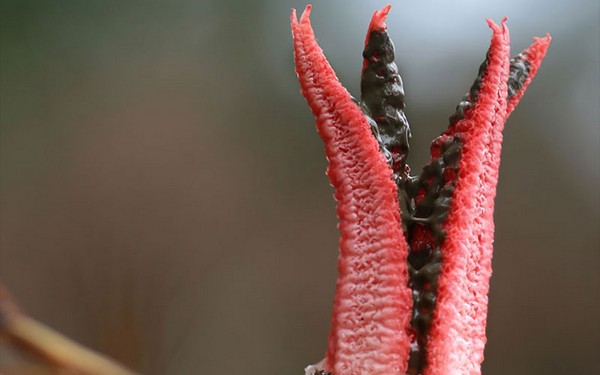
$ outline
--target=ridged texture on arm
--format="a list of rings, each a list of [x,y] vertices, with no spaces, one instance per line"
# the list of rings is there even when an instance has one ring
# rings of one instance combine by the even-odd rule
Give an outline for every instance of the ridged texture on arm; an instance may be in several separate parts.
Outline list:
[[[515,93],[515,95],[509,98],[507,106],[507,117],[511,114],[514,109],[523,96],[527,88],[535,76],[546,54],[548,48],[551,42],[551,37],[548,33],[545,37],[534,37],[534,42],[518,56],[515,59],[519,58],[525,62],[528,66],[528,74],[523,84]]]
[[[463,142],[459,164],[459,172],[448,218],[444,225],[447,235],[442,245],[443,260],[438,289],[438,299],[430,334],[425,375],[454,374],[479,374],[486,340],[485,332],[487,311],[487,297],[491,267],[493,235],[493,205],[498,174],[501,133],[507,110],[507,84],[509,68],[509,33],[503,21],[501,27],[488,20],[493,35],[489,51],[488,61],[476,102],[454,126],[455,133]]]
[[[395,185],[391,177],[391,171],[372,134],[368,121],[340,83],[316,42],[309,18],[310,10],[309,5],[298,22],[294,11],[291,18],[297,72],[302,91],[317,120],[317,129],[325,144],[326,155],[330,163],[327,173],[334,188],[341,235],[338,265],[338,276],[325,369],[337,375],[363,374],[376,375],[405,375],[409,348],[408,328],[411,308],[411,298],[406,269],[407,246],[401,227]]]

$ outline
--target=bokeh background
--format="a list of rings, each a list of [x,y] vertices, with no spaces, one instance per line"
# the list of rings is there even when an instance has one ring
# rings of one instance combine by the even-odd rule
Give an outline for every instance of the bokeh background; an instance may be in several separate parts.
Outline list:
[[[289,17],[291,7],[304,9],[305,1],[115,1],[14,1],[1,1],[0,119],[1,123],[1,231],[0,278],[29,314],[89,347],[110,355],[144,374],[300,374],[305,365],[319,361],[324,354],[336,274],[337,240],[335,205],[325,172],[323,147],[295,77]],[[600,315],[599,182],[600,3],[595,0],[464,1],[444,2],[394,1],[388,25],[397,49],[397,60],[404,80],[413,135],[411,165],[425,164],[429,141],[443,130],[458,100],[469,87],[486,52],[491,33],[483,19],[508,16],[514,54],[528,46],[532,36],[551,32],[554,41],[536,80],[507,124],[496,210],[496,239],[484,374],[599,374]],[[312,20],[320,43],[344,84],[358,96],[363,39],[371,14],[386,1],[315,1]]]

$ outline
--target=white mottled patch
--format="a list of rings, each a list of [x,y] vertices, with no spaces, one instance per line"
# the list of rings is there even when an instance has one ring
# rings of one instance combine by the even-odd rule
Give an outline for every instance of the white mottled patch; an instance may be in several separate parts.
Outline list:
[[[309,366],[305,368],[305,375],[313,375],[319,371],[323,371],[324,370],[324,366],[325,358],[318,363],[314,365],[309,365]]]

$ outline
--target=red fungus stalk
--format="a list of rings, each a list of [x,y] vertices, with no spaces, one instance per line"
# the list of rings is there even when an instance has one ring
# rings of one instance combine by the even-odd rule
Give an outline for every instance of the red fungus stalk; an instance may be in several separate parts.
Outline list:
[[[311,374],[359,375],[432,374],[479,374],[483,356],[494,226],[493,210],[504,122],[515,107],[538,70],[550,42],[550,37],[539,38],[521,54],[510,60],[509,35],[504,19],[500,26],[488,20],[493,36],[486,58],[472,87],[459,104],[447,130],[431,144],[431,161],[418,176],[411,176],[406,160],[409,150],[410,129],[404,111],[404,89],[394,61],[394,49],[384,24],[390,5],[374,13],[366,36],[361,85],[361,101],[356,102],[340,83],[317,43],[309,20],[310,4],[298,21],[294,10],[291,19],[297,73],[303,94],[317,120],[317,129],[325,144],[326,155],[330,163],[327,173],[334,188],[341,235],[337,282],[327,354],[323,362],[307,371]]]
[[[407,246],[401,227],[395,187],[390,170],[366,119],[345,88],[341,85],[316,42],[309,20],[310,9],[308,5],[298,24],[295,12],[291,13],[297,69],[302,91],[317,120],[317,130],[324,141],[326,154],[330,163],[327,173],[334,188],[341,233],[337,284],[326,363],[326,367],[338,373],[399,373],[408,356],[408,333],[406,329],[410,318],[411,293],[409,288],[406,262]]]

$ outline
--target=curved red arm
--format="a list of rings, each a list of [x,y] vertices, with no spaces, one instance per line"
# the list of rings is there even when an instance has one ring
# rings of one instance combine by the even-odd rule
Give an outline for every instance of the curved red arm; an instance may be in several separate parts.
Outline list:
[[[341,235],[337,285],[326,359],[315,374],[335,374],[402,375],[479,374],[483,357],[494,231],[493,214],[504,124],[536,74],[550,44],[550,37],[538,38],[523,53],[510,60],[509,33],[504,21],[499,25],[487,20],[493,34],[487,56],[471,89],[459,104],[447,130],[431,144],[431,161],[418,176],[410,176],[407,160],[410,131],[404,112],[404,88],[396,65],[393,44],[387,34],[385,22],[390,6],[375,12],[369,26],[365,45],[360,102],[355,101],[340,83],[317,43],[309,19],[311,8],[309,4],[298,22],[295,10],[291,18],[296,68],[302,91],[316,119],[318,132],[325,144],[325,152],[330,164],[327,173],[334,188]]]

